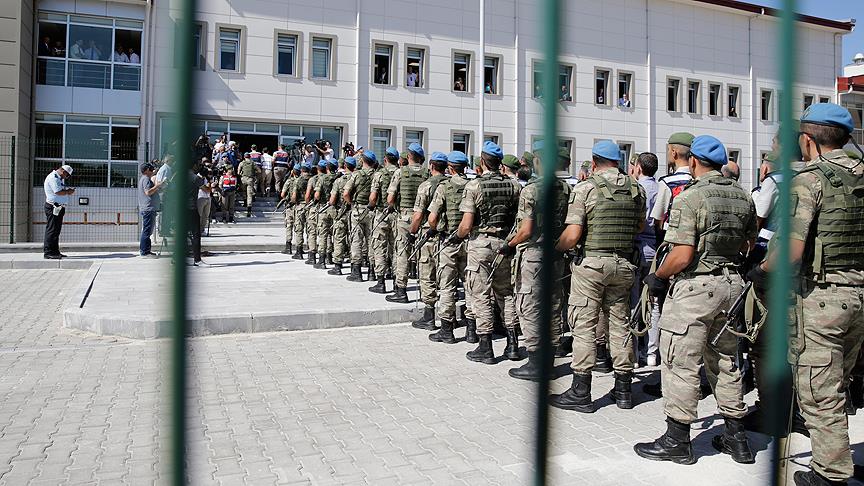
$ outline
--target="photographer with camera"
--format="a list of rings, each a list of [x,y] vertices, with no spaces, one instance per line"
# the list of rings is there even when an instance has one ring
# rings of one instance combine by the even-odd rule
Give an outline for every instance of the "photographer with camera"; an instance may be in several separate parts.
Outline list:
[[[354,157],[356,153],[355,147],[353,143],[349,141],[342,148],[343,153],[344,153],[343,157]]]
[[[317,153],[319,159],[329,160],[334,158],[334,152],[331,146],[330,142],[324,139],[319,139],[315,141],[314,147]]]

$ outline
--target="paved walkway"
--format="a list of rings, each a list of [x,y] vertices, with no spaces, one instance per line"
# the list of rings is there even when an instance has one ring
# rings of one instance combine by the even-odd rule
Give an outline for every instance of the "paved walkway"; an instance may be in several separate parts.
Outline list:
[[[524,485],[530,482],[534,387],[507,377],[508,362],[490,366],[466,362],[463,354],[472,347],[464,343],[450,346],[428,342],[425,333],[404,325],[205,337],[190,340],[189,468],[194,484],[351,484],[489,484]],[[1,270],[0,304],[5,308],[0,325],[0,484],[165,484],[159,447],[165,436],[167,342],[98,337],[61,328],[61,310],[68,305],[72,289],[85,270]],[[634,442],[658,437],[664,426],[660,401],[639,401],[634,411],[619,410],[602,394],[612,386],[612,375],[595,375],[594,394],[600,409],[591,415],[551,410],[551,484],[761,485],[767,483],[767,438],[753,433],[750,438],[758,452],[756,465],[739,465],[712,450],[709,439],[721,430],[712,398],[700,402],[700,420],[693,428],[698,465],[684,466],[640,460],[631,450]],[[852,416],[853,444],[864,441],[864,415]],[[805,450],[795,461],[807,464],[806,441],[796,434],[796,447]],[[564,375],[553,383],[554,391],[561,392],[570,382]],[[639,380],[655,380],[657,371],[640,369]],[[556,361],[565,374],[567,359]],[[494,343],[499,355],[505,343]]]

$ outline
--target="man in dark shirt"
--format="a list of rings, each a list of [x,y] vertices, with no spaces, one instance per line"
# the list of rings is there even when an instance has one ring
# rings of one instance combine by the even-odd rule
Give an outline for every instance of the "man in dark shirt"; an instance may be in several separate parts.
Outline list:
[[[140,256],[145,257],[150,257],[155,256],[151,251],[151,236],[153,232],[157,211],[159,204],[159,190],[164,181],[154,183],[153,178],[155,167],[149,163],[145,163],[142,167],[138,187],[138,202],[142,225],[142,231],[140,239],[139,252]]]

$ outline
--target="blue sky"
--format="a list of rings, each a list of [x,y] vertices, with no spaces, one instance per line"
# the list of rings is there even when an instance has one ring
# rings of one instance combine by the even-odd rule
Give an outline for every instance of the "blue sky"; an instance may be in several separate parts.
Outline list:
[[[797,0],[797,10],[801,13],[830,19],[841,20],[852,18],[856,19],[856,27],[852,34],[844,36],[843,45],[843,64],[849,64],[855,53],[864,51],[864,1],[860,0]],[[783,0],[748,0],[752,3],[766,6],[779,7],[783,4]]]

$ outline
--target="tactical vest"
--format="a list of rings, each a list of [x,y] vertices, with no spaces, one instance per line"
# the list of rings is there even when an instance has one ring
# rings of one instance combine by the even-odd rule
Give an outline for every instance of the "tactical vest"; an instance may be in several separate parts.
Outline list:
[[[294,186],[294,191],[296,195],[296,200],[298,203],[302,202],[306,192],[310,178],[312,177],[307,174],[302,174],[297,180]]]
[[[845,168],[829,162],[818,162],[805,168],[799,173],[812,172],[819,177],[823,193],[821,210],[811,224],[808,234],[803,260],[802,275],[823,278],[826,272],[850,270],[864,270],[864,175],[856,175]]]
[[[596,202],[593,210],[588,213],[587,226],[584,241],[585,256],[615,254],[628,258],[632,256],[639,224],[643,216],[639,211],[640,207],[638,185],[631,178],[627,177],[623,185],[614,185],[604,178],[596,174],[587,179],[595,188],[597,192]]]
[[[314,200],[314,194],[317,181],[323,176],[319,174],[315,174],[308,179],[307,185],[307,189],[311,188],[310,200]],[[306,191],[300,196],[305,198]]]
[[[251,159],[254,164],[260,166],[262,162],[262,154],[258,152],[250,152],[249,154],[249,158]]]
[[[390,183],[397,169],[390,167],[385,167],[379,170],[380,176],[380,180],[377,203],[377,208],[383,208],[387,203],[387,194]]]
[[[222,178],[222,185],[223,191],[227,192],[231,192],[236,190],[237,184],[237,178],[234,176],[224,175]]]
[[[445,211],[444,217],[445,221],[445,230],[449,233],[456,231],[463,217],[463,212],[459,210],[461,204],[464,197],[464,190],[468,180],[460,176],[453,176],[443,183],[444,187]]]
[[[273,154],[274,163],[276,167],[283,167],[287,168],[289,165],[288,163],[289,157],[288,153],[280,150]]]
[[[355,179],[353,186],[352,203],[357,204],[368,205],[369,197],[371,189],[371,183],[373,172],[367,168],[364,168],[356,172]]]
[[[514,224],[518,205],[516,197],[518,190],[510,178],[498,172],[489,171],[484,173],[479,179],[479,186],[482,197],[482,203],[479,209],[479,227],[487,229],[481,231],[501,238],[505,238]]]
[[[427,206],[423,208],[423,212],[422,225],[426,225],[428,221],[428,214],[429,216],[428,206],[431,202],[437,188],[446,178],[444,175],[435,175],[426,180],[430,183],[429,192],[430,196],[427,202]],[[439,226],[443,227],[440,223],[439,221]]]
[[[552,222],[554,239],[558,239],[563,232],[568,208],[569,199],[572,189],[566,179],[560,179],[556,178],[553,204],[554,218]],[[542,212],[537,205],[537,211],[534,217],[534,222],[532,238],[535,242],[541,241],[543,234],[543,230],[545,223]],[[538,183],[542,180],[538,178],[530,181],[528,185],[535,186],[536,192],[536,196],[539,197],[540,191],[540,186]]]
[[[321,194],[319,202],[326,203],[329,199],[330,193],[332,189],[334,183],[337,177],[337,174],[329,173],[324,175],[319,189],[320,194]]]
[[[687,190],[697,192],[692,196],[701,198],[707,218],[707,226],[698,237],[696,250],[697,254],[690,273],[697,274],[714,273],[718,268],[739,265],[741,260],[740,248],[747,239],[747,229],[755,215],[751,212],[751,202],[745,191],[734,181],[717,174],[712,176],[700,178],[688,186]]]
[[[401,171],[399,185],[399,208],[402,210],[412,210],[413,208],[419,186],[428,178],[428,173],[425,169],[417,170],[408,167],[404,167],[400,169]]]
[[[250,162],[248,163],[244,162],[241,162],[239,168],[240,176],[245,178],[248,177],[255,177],[255,168],[254,164]]]

